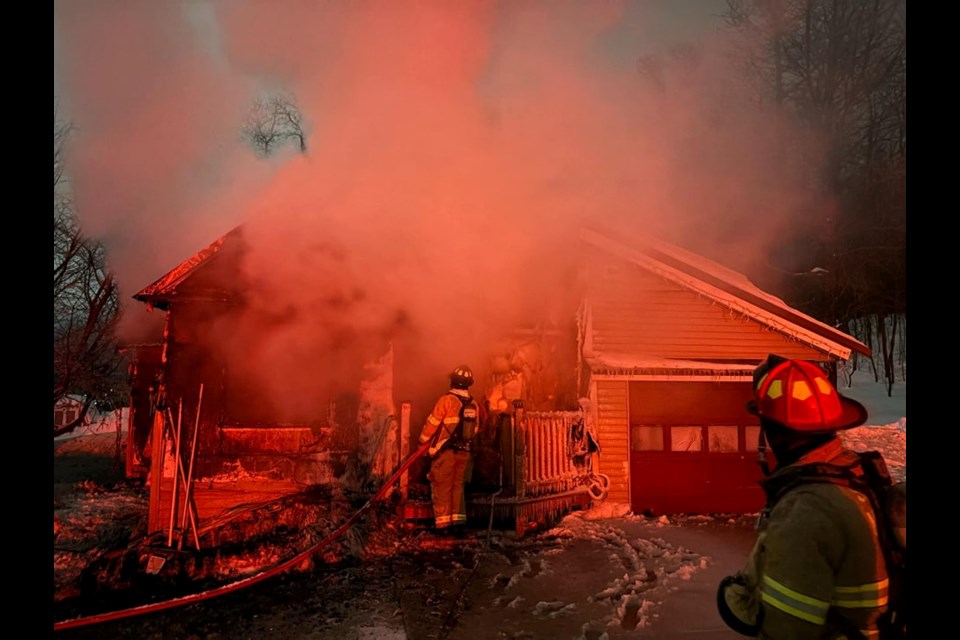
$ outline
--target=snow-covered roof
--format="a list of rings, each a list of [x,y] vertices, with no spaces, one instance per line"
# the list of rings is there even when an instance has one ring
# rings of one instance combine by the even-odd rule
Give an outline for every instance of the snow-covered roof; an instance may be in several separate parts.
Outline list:
[[[55,404],[55,408],[81,406],[84,402],[84,396],[73,394],[67,394],[58,399]]]
[[[803,342],[846,361],[854,350],[869,357],[872,353],[869,347],[847,334],[791,307],[782,300],[758,288],[745,276],[704,257],[650,236],[631,238],[629,246],[593,229],[583,229],[580,237],[587,243],[660,276],[789,337]]]

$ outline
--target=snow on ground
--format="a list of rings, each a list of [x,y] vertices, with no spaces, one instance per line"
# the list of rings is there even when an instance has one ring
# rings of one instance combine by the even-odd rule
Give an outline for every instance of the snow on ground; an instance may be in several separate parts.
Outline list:
[[[552,575],[567,564],[565,555],[584,542],[603,546],[613,578],[586,598],[589,604],[604,604],[607,615],[596,623],[612,631],[642,629],[656,623],[665,598],[714,562],[712,556],[668,542],[670,529],[744,523],[751,516],[708,515],[649,518],[632,514],[627,504],[605,502],[567,515],[553,528],[539,535],[555,542],[549,550],[526,560],[537,567],[520,565],[510,583],[535,573],[546,579],[557,579]],[[80,568],[104,551],[90,541],[90,534],[111,518],[110,513],[144,512],[146,497],[143,493],[114,495],[95,481],[76,482],[77,492],[58,502],[55,484],[55,528],[64,524],[55,539],[54,562],[62,597],[72,593],[71,584]],[[852,386],[840,388],[841,392],[864,403],[869,413],[868,424],[842,433],[845,444],[856,450],[878,450],[884,455],[895,480],[906,480],[906,383],[895,384],[891,397],[886,394],[885,384],[875,383],[864,373],[854,377]],[[55,455],[68,451],[114,453],[117,441],[115,419],[88,426],[83,431],[55,440]],[[513,587],[502,595],[504,610],[526,610],[529,617],[544,620],[567,616],[576,610],[576,602],[520,596]],[[119,533],[129,536],[142,527],[142,523],[130,518]],[[368,626],[361,637],[379,637],[380,630]]]
[[[893,386],[891,395],[887,396],[886,385],[882,382],[874,382],[870,374],[864,372],[853,375],[851,386],[841,385],[839,389],[840,393],[861,402],[868,410],[869,418],[866,424],[883,426],[888,425],[897,425],[905,432],[906,426],[906,382],[897,382]]]
[[[125,407],[111,412],[102,414],[91,411],[84,423],[72,431],[54,438],[54,443],[74,440],[96,434],[116,434],[118,428],[125,433],[129,422],[129,408]]]
[[[895,383],[888,397],[885,383],[876,383],[866,371],[853,376],[852,385],[848,387],[841,386],[840,393],[861,402],[868,410],[869,419],[865,425],[841,433],[846,446],[856,451],[877,450],[883,454],[891,475],[895,481],[906,481],[906,382]]]
[[[717,522],[733,524],[742,516],[706,515],[661,517],[652,519],[632,514],[628,504],[604,502],[586,510],[568,515],[549,533],[560,538],[590,539],[610,547],[612,555],[619,561],[626,561],[633,568],[593,597],[597,600],[612,600],[613,610],[606,623],[611,626],[640,629],[650,625],[656,618],[664,595],[670,591],[678,580],[690,580],[694,573],[707,567],[712,558],[671,544],[656,536],[630,539],[624,532],[621,524],[642,522],[653,530],[657,528],[704,525]],[[882,452],[894,481],[906,481],[906,383],[896,383],[888,396],[884,383],[876,383],[865,374],[854,377],[851,386],[840,389],[841,393],[859,401],[867,408],[869,417],[865,425],[843,432],[841,436],[846,446],[856,451],[875,450]]]

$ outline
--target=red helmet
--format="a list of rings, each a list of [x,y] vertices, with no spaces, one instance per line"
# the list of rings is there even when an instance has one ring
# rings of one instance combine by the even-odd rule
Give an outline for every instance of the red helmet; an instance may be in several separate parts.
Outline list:
[[[776,356],[771,356],[757,368],[754,386],[755,398],[746,404],[748,411],[761,417],[774,421],[795,432],[812,435],[853,428],[864,423],[868,416],[865,407],[858,402],[839,394],[819,367],[806,361],[782,359]]]

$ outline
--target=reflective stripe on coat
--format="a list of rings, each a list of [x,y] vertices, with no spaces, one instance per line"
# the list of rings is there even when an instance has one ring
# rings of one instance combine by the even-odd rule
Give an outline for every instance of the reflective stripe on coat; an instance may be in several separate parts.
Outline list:
[[[845,486],[827,483],[805,483],[788,491],[759,524],[757,542],[746,565],[734,583],[723,585],[717,603],[728,625],[740,623],[755,630],[757,637],[771,639],[839,638],[844,636],[833,621],[833,616],[842,617],[869,638],[878,637],[876,621],[886,608],[888,582],[883,554],[877,537],[875,517],[868,499],[862,494]]]
[[[437,436],[437,439],[428,451],[430,456],[434,456],[450,438],[459,420],[459,416],[462,405],[461,401],[456,396],[467,398],[471,397],[467,391],[458,389],[451,389],[439,398],[430,414],[427,418],[419,436],[419,442],[422,444]],[[475,408],[477,403],[473,402]]]

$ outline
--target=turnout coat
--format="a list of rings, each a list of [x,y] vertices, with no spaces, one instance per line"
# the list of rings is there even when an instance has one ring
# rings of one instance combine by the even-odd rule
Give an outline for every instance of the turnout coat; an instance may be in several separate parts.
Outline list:
[[[723,581],[718,592],[718,608],[727,625],[743,634],[771,640],[794,640],[850,637],[842,630],[855,628],[868,639],[878,638],[877,621],[888,604],[888,581],[883,552],[878,539],[876,519],[868,498],[852,488],[830,483],[803,483],[790,488],[762,512],[758,524],[758,537],[747,563],[741,571]],[[845,466],[856,460],[857,454],[843,449],[839,439],[835,438],[794,463],[776,471],[763,482],[769,497],[776,495],[784,477],[798,465],[824,463]]]

